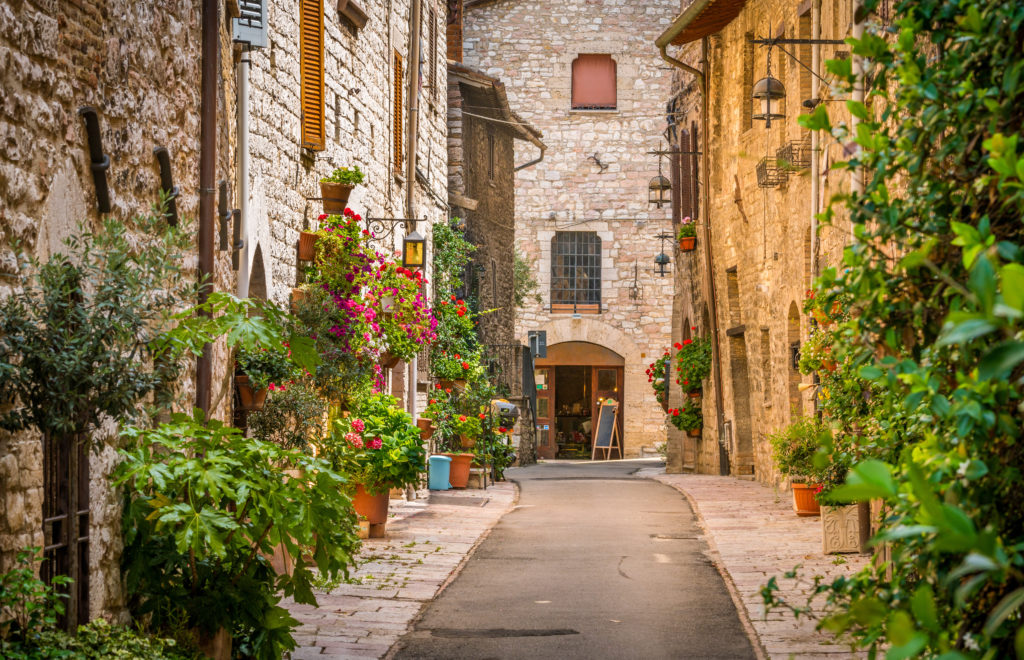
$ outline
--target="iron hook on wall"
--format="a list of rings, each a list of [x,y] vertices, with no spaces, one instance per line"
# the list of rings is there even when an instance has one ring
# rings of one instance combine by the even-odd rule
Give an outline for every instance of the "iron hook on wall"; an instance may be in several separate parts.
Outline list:
[[[157,159],[160,169],[161,191],[166,196],[167,204],[167,209],[165,215],[169,225],[176,226],[178,221],[178,216],[176,204],[176,199],[179,195],[180,191],[178,187],[173,185],[173,181],[169,153],[166,147],[160,146],[154,148],[153,152]]]
[[[233,226],[232,259],[232,267],[234,271],[239,271],[240,250],[244,247],[245,243],[241,238],[241,210],[236,208],[232,210]]]
[[[77,112],[85,121],[90,158],[90,166],[92,171],[97,200],[97,206],[100,213],[107,213],[111,211],[109,191],[106,175],[106,171],[110,165],[109,156],[103,153],[102,143],[97,112],[92,106],[81,106]]]

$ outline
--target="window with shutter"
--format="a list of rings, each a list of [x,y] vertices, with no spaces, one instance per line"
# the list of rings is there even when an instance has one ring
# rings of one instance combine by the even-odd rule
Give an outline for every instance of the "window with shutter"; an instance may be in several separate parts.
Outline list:
[[[301,137],[302,147],[316,151],[322,151],[325,147],[324,88],[324,47],[323,0],[300,0],[300,33]]]
[[[395,49],[393,56],[393,141],[393,159],[394,171],[396,175],[401,175],[403,163],[403,89],[402,85],[403,75],[403,60],[401,54]]]
[[[610,55],[590,54],[580,54],[572,64],[572,109],[589,109],[614,110],[617,104],[616,75],[616,64]]]
[[[266,13],[267,14],[266,0],[238,0],[239,16],[233,19],[233,41],[247,44],[252,48],[263,48],[268,45]]]

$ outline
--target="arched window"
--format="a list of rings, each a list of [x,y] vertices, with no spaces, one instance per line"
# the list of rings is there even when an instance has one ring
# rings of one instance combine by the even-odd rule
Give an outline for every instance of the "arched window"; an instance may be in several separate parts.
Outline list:
[[[594,54],[580,54],[572,63],[572,109],[581,110],[614,110],[617,106],[616,73],[616,64],[610,55]]]
[[[593,232],[557,232],[552,240],[551,295],[551,311],[567,313],[600,313],[601,295],[601,239]]]

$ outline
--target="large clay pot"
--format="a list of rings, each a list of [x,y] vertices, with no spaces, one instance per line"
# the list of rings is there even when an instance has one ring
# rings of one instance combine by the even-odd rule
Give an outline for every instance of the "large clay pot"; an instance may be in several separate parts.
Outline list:
[[[313,261],[315,254],[315,245],[318,237],[315,232],[301,231],[298,246],[298,259],[304,261]]]
[[[236,374],[235,381],[241,403],[241,409],[247,411],[255,411],[262,410],[264,406],[268,392],[267,388],[256,390],[250,385],[250,381],[248,376],[244,374]]]
[[[680,251],[685,252],[691,251],[695,250],[696,244],[696,237],[685,237],[683,238],[679,238],[679,247]]]
[[[460,444],[463,449],[471,449],[475,448],[477,442],[476,438],[460,434]]]
[[[354,185],[329,182],[320,182],[321,195],[324,213],[331,215],[339,215],[344,213],[348,200]]]
[[[464,390],[466,386],[466,379],[456,379],[452,380],[448,379],[439,379],[439,383],[443,389],[448,389],[455,388],[460,390]]]
[[[370,495],[366,490],[362,484],[357,484],[355,497],[353,499],[354,508],[357,514],[366,518],[371,525],[380,524],[386,522],[387,518],[390,493],[388,489],[376,495]]]
[[[687,430],[687,434],[691,437],[697,438],[696,437],[701,437],[701,428],[694,428],[696,429],[691,429]]]
[[[432,437],[434,432],[433,421],[429,418],[417,418],[417,427],[419,428],[421,440],[427,441]]]
[[[468,484],[471,464],[474,458],[474,454],[468,453],[453,454],[453,453],[440,454],[446,456],[452,459],[450,467],[449,482],[452,488],[466,488]]]
[[[792,486],[794,503],[793,506],[794,510],[798,516],[807,517],[820,515],[820,506],[816,498],[818,486],[816,484],[794,483]]]

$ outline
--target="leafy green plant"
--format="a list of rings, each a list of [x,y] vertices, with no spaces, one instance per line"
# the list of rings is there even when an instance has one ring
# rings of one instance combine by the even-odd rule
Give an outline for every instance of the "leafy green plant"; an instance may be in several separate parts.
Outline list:
[[[326,404],[313,388],[309,379],[304,379],[294,385],[277,389],[269,394],[263,409],[249,412],[247,419],[247,425],[253,436],[263,441],[270,442],[287,449],[295,449],[311,454],[323,435],[325,426]]]
[[[451,422],[451,428],[453,433],[460,436],[465,436],[468,438],[476,438],[481,434],[482,428],[479,415],[475,416],[471,414],[459,414],[454,416]]]
[[[398,488],[417,483],[426,469],[426,452],[421,442],[419,430],[409,415],[397,405],[397,400],[387,395],[375,394],[362,401],[350,416],[334,420],[330,435],[322,446],[323,455],[341,472],[347,475],[353,483],[362,484],[369,494],[375,494],[391,488]]]
[[[15,567],[9,571],[0,575],[0,641],[14,643],[26,640],[40,631],[53,628],[64,611],[64,596],[58,593],[59,589],[71,582],[71,578],[64,576],[55,576],[51,584],[46,584],[36,577],[34,565],[40,555],[40,548],[28,548],[17,553]],[[6,649],[0,645],[0,650]]]
[[[285,386],[294,381],[296,374],[295,365],[291,362],[286,348],[270,349],[261,347],[249,348],[243,348],[238,351],[236,358],[237,367],[243,373],[248,376],[252,387],[257,390],[266,388],[270,386]]]
[[[659,403],[666,404],[666,381],[672,359],[670,352],[666,350],[663,356],[651,363],[646,370],[646,374],[657,399]]]
[[[538,292],[539,286],[534,274],[536,270],[536,260],[525,256],[516,246],[513,256],[513,296],[515,307],[522,310],[530,300],[539,305],[543,300]]]
[[[47,629],[32,635],[26,641],[17,643],[0,642],[0,650],[6,660],[192,660],[197,654],[178,645],[175,640],[152,637],[129,627],[113,626],[100,617],[80,626],[74,636],[55,629]]]
[[[198,410],[193,418],[176,413],[171,422],[152,429],[129,427],[121,434],[129,446],[121,451],[122,461],[115,473],[115,483],[125,488],[123,564],[130,608],[137,617],[146,617],[157,632],[178,630],[182,620],[188,628],[199,628],[211,634],[224,626],[256,658],[278,658],[296,645],[290,633],[297,624],[278,603],[283,595],[301,603],[314,604],[310,558],[320,574],[330,577],[347,573],[358,545],[350,499],[344,492],[345,480],[323,460],[242,435],[239,431],[215,421],[205,422]],[[276,546],[284,549],[296,562],[293,575],[276,575],[266,559]]]
[[[677,241],[683,238],[691,238],[696,236],[696,222],[692,220],[688,215],[680,221],[680,225],[677,231],[676,237]]]
[[[815,457],[822,439],[828,432],[825,426],[814,417],[800,417],[781,430],[770,435],[769,440],[773,459],[781,474],[798,480],[816,483],[818,470],[815,464]]]
[[[712,348],[710,339],[698,337],[691,339],[686,339],[674,345],[677,350],[675,358],[677,375],[676,382],[684,392],[691,392],[700,390],[702,386],[702,381],[709,376],[712,356]]]
[[[865,60],[868,102],[847,101],[847,110],[861,120],[854,131],[820,106],[802,123],[859,149],[842,168],[864,172],[864,190],[842,198],[856,237],[839,268],[825,270],[815,289],[822,309],[831,310],[835,301],[850,317],[837,322],[832,347],[846,391],[861,390],[871,401],[861,436],[869,450],[859,457],[834,497],[846,501],[881,500],[885,510],[875,542],[885,544],[887,561],[866,567],[853,576],[818,582],[807,604],[790,604],[797,612],[820,617],[820,626],[875,654],[884,651],[888,658],[932,657],[952,659],[1024,657],[1024,500],[1020,412],[1024,366],[1024,229],[1024,142],[1021,138],[1024,60],[1021,56],[1024,7],[1017,3],[967,3],[956,0],[902,0],[894,5],[892,26],[850,41],[852,54]],[[830,61],[827,68],[844,91],[855,82],[851,59]],[[831,207],[820,219],[829,224],[841,209]],[[769,602],[778,601],[773,582],[764,591]],[[863,14],[868,15],[879,3],[867,0]]]
[[[361,184],[364,180],[364,174],[360,169],[358,165],[336,168],[331,174],[321,179],[321,182],[328,183],[338,183],[346,185],[356,185]]]
[[[687,403],[681,408],[668,410],[669,420],[677,429],[685,431],[700,429],[703,425],[702,408],[699,400],[687,399]]]

